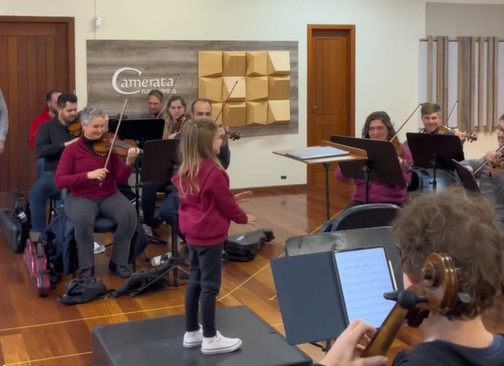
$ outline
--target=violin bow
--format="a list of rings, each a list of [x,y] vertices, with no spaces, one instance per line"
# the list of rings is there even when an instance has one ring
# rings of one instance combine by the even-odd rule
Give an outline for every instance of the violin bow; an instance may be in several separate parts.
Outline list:
[[[445,122],[445,127],[449,128],[448,125],[449,120],[453,113],[455,109],[459,102],[458,103],[458,99],[454,104],[449,113]]]
[[[168,103],[169,97],[171,94],[180,76],[180,74],[177,74],[177,76],[173,84],[170,89],[169,93],[168,93],[160,111],[157,116],[158,120],[160,118],[162,113],[164,113]]]
[[[197,79],[197,73],[195,73],[193,79],[189,93],[189,94],[186,105],[189,105],[192,95],[195,83]],[[186,112],[185,110],[184,115]]]
[[[229,100],[235,88],[238,83],[238,81],[237,79],[224,102],[220,111],[215,119],[216,124],[223,111],[225,106]]]
[[[105,170],[107,166],[111,156],[118,132],[121,124],[126,107],[128,103],[128,99],[126,99],[123,106],[114,135],[111,145],[111,147],[108,153],[105,164],[104,168]]]
[[[401,130],[413,116],[417,111],[423,104],[421,102],[416,108],[410,115],[403,123],[400,127],[396,132],[396,134],[388,141],[391,141],[395,139],[398,135]]]

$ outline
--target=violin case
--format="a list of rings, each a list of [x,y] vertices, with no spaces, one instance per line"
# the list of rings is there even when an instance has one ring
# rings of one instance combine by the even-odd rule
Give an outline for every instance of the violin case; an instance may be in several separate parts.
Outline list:
[[[224,246],[224,259],[230,261],[247,262],[253,260],[263,246],[267,243],[271,242],[275,237],[273,231],[269,229],[262,229],[240,234],[230,235],[227,240]]]
[[[25,248],[23,254],[23,259],[31,279],[36,289],[38,296],[43,297],[47,296],[52,287],[51,279],[51,270],[47,256],[46,245],[40,233],[31,232],[28,238],[27,237]]]
[[[26,239],[29,233],[29,229],[26,231],[26,226],[22,223],[21,219],[9,209],[2,209],[0,212],[0,230],[2,235],[11,248],[14,253],[23,253],[24,247],[25,249]]]

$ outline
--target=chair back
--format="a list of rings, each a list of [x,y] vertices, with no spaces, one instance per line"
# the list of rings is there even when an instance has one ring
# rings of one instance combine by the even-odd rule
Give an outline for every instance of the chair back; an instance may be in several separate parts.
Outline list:
[[[400,208],[399,206],[393,204],[377,203],[375,204],[366,204],[352,207],[342,212],[342,213],[333,224],[331,231],[351,230],[367,228],[390,226],[392,222],[395,218]]]

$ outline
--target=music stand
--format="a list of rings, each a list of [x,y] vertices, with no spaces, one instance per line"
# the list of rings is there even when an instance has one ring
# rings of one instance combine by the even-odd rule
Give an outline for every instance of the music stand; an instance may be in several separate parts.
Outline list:
[[[170,181],[178,167],[178,148],[180,141],[179,139],[171,139],[167,140],[160,140],[148,141],[144,144],[143,155],[142,182],[157,181]],[[173,185],[173,190],[175,201],[173,209],[173,220],[171,233],[172,245],[172,255],[170,259],[172,264],[166,271],[167,276],[173,270],[173,286],[178,288],[179,282],[178,272],[179,270],[187,276],[190,274],[182,268],[178,263],[178,237],[176,229],[178,226],[178,218],[177,191]]]
[[[162,139],[165,123],[164,119],[123,119],[118,132],[117,137],[121,139],[125,139],[134,140],[137,145],[141,150],[146,142],[152,140],[157,140]],[[136,159],[134,168],[135,172],[135,191],[136,199],[135,206],[137,213],[137,217],[140,218],[140,207],[139,203],[140,199],[140,170],[142,163],[142,159]],[[117,119],[111,119],[109,122],[109,132],[115,133],[119,120]],[[160,243],[165,243],[167,242],[157,238],[153,238]]]
[[[325,171],[325,183],[326,205],[326,219],[331,220],[330,212],[329,191],[329,167],[331,163],[347,161],[362,160],[366,160],[367,156],[365,151],[357,148],[336,144],[326,141],[322,141],[321,145],[298,149],[279,151],[273,151],[274,154],[278,155],[302,162],[308,165],[322,164]]]
[[[394,146],[389,141],[377,140],[344,136],[331,136],[331,142],[352,147],[367,151],[367,161],[354,161],[340,162],[339,166],[344,177],[363,180],[365,188],[365,204],[369,203],[369,181],[374,182],[407,187],[398,159]]]
[[[408,145],[411,152],[415,167],[418,167],[433,170],[433,179],[431,183],[435,191],[437,183],[437,169],[451,170],[455,169],[453,161],[461,161],[465,160],[462,144],[460,139],[457,135],[439,134],[406,133]]]
[[[472,172],[455,160],[451,160],[454,164],[455,168],[455,170],[462,184],[465,189],[471,192],[477,193],[481,193],[481,191],[478,185]]]

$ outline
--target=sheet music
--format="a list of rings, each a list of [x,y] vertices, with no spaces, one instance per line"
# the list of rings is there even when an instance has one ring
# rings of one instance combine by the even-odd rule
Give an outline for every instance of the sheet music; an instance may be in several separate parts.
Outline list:
[[[394,301],[384,300],[384,293],[394,291],[392,279],[384,249],[380,247],[341,252],[335,253],[335,258],[344,301],[349,322],[350,323],[355,319],[359,319],[372,325],[377,328],[380,327],[394,305]]]
[[[349,152],[328,146],[324,147],[312,147],[304,149],[292,151],[285,155],[290,155],[297,158],[305,160],[309,159],[340,156],[349,155]]]

